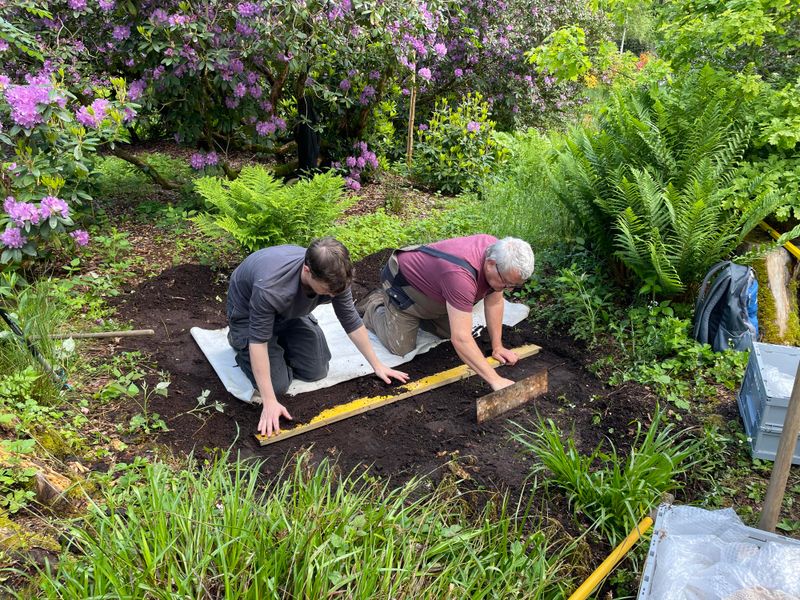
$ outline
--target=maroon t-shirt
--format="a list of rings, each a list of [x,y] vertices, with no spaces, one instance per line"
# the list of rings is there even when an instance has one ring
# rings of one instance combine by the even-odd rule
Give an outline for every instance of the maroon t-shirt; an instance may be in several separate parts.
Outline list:
[[[488,294],[493,291],[487,282],[483,268],[486,249],[497,241],[495,237],[483,234],[465,237],[455,238],[433,243],[428,246],[466,260],[478,273],[477,280],[464,268],[445,260],[417,251],[400,252],[398,258],[399,268],[408,283],[426,296],[443,304],[448,303],[460,311],[471,312],[474,305]]]

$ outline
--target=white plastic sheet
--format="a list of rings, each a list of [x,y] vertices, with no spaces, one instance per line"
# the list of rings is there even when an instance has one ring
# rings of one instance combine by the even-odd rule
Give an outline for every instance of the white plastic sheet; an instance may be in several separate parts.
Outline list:
[[[661,509],[654,531],[646,575],[647,586],[644,582],[638,600],[800,600],[800,542],[794,541],[745,526],[732,509],[712,511],[686,506],[671,506]]]
[[[330,304],[317,306],[312,314],[316,317],[325,334],[332,356],[327,377],[317,382],[292,381],[287,394],[294,395],[330,386],[372,373],[372,369],[345,333],[338,321]],[[227,329],[209,330],[193,327],[190,332],[229,392],[240,400],[250,402],[255,390],[247,377],[236,364],[234,352],[227,340]],[[369,336],[378,357],[386,366],[395,367],[408,362],[418,354],[426,352],[445,340],[420,329],[415,349],[403,356],[394,355],[382,345],[375,335],[370,332]],[[527,317],[529,309],[526,305],[505,301],[503,324],[509,326],[515,325]],[[473,327],[486,326],[482,301],[473,309]]]

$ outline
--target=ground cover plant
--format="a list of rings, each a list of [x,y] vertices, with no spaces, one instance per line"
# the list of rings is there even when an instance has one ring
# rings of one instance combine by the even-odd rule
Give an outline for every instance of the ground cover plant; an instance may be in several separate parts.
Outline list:
[[[735,402],[748,353],[716,352],[690,338],[693,294],[708,265],[721,258],[757,256],[736,247],[763,218],[790,236],[797,222],[798,69],[796,43],[800,17],[790,3],[702,5],[683,2],[372,2],[367,0],[204,3],[63,0],[0,5],[0,259],[0,305],[21,326],[25,340],[0,328],[0,588],[13,597],[158,597],[565,598],[664,495],[705,508],[733,507],[748,524],[757,523],[772,465],[752,458]],[[500,419],[477,425],[474,400],[489,389],[471,379],[263,448],[250,435],[258,409],[231,398],[191,338],[190,327],[224,327],[227,277],[248,252],[273,243],[305,244],[316,235],[336,235],[357,260],[353,292],[357,301],[375,287],[390,248],[478,232],[523,237],[537,252],[534,278],[507,298],[530,305],[530,318],[504,332],[512,346],[537,343],[539,354],[501,372],[515,381],[546,368],[549,392]],[[378,379],[363,378],[291,399],[298,423],[337,403],[389,391]],[[645,539],[594,597],[634,596],[645,555]],[[406,365],[415,380],[459,364],[452,346],[442,345]],[[800,477],[792,470],[778,528],[795,538],[800,532]],[[59,334],[154,328],[155,335],[59,339]],[[33,357],[26,340],[54,367],[55,378]],[[303,152],[321,151],[298,172]],[[477,340],[484,352],[492,346],[485,331]]]

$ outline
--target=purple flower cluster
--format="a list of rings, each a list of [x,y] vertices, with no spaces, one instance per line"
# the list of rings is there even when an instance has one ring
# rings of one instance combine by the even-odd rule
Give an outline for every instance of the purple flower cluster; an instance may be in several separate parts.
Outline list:
[[[69,214],[69,207],[65,201],[53,196],[47,196],[41,199],[39,212],[42,218],[45,219],[59,215],[63,218],[67,218]]]
[[[472,133],[476,133],[480,130],[481,126],[479,122],[473,121],[469,121],[466,128],[468,132]]]
[[[337,162],[333,166],[338,169],[343,169],[347,171],[345,178],[345,183],[348,188],[357,191],[361,188],[361,175],[368,169],[377,169],[379,164],[375,153],[369,150],[366,142],[361,141],[353,145],[355,153],[345,159],[344,164]]]
[[[268,121],[260,121],[256,123],[256,132],[259,136],[264,137],[274,134],[277,130],[284,131],[286,128],[286,123],[284,119],[271,115]]]
[[[5,97],[12,109],[11,116],[15,123],[22,127],[29,129],[38,124],[43,122],[43,118],[37,106],[50,104],[52,88],[49,84],[29,84],[27,85],[10,85],[5,88]],[[63,98],[59,97],[54,99],[61,107],[66,102]]]
[[[258,15],[263,11],[263,7],[255,3],[251,2],[241,2],[237,7],[237,12],[243,17],[249,18],[254,17]]]
[[[120,26],[115,26],[112,31],[112,36],[115,40],[119,41],[123,41],[130,37],[131,31],[130,27],[126,25]]]
[[[98,128],[107,116],[110,102],[102,98],[98,98],[92,102],[91,106],[85,107],[81,107],[75,114],[76,120],[84,126],[94,128]]]
[[[18,227],[9,226],[0,236],[0,241],[5,247],[13,249],[21,249],[27,242],[27,238],[22,235],[22,231]]]
[[[212,151],[205,154],[200,152],[193,154],[190,158],[190,164],[193,169],[197,170],[201,170],[208,166],[216,166],[219,162],[219,157],[217,153]]]
[[[371,85],[366,85],[362,91],[360,98],[360,104],[364,106],[368,105],[371,100],[375,97],[376,93],[375,88]]]
[[[73,238],[77,246],[84,246],[88,245],[89,241],[89,234],[85,230],[77,229],[68,234]]]
[[[47,196],[41,199],[39,207],[35,203],[25,202],[19,202],[12,196],[8,196],[3,204],[3,210],[8,216],[13,228],[17,228],[29,230],[31,226],[35,226],[53,217],[60,217],[66,219],[69,215],[70,209],[66,202],[54,196]]]

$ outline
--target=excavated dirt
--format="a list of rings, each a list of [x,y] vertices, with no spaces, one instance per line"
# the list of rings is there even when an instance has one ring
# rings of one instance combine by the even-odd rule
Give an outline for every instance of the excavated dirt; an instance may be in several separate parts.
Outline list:
[[[263,448],[253,437],[261,408],[248,405],[228,394],[188,331],[194,326],[209,328],[224,327],[227,272],[217,273],[201,265],[185,264],[168,269],[116,299],[119,319],[129,321],[134,328],[155,328],[154,337],[122,338],[120,349],[146,353],[171,380],[168,398],[155,397],[150,409],[163,416],[170,430],[159,435],[159,441],[179,452],[204,457],[219,449],[229,448],[243,456],[264,459],[264,473],[272,477],[297,451],[313,446],[313,457],[334,456],[343,472],[371,468],[373,473],[400,482],[415,476],[430,475],[436,482],[444,471],[442,466],[457,457],[459,476],[468,475],[474,485],[491,490],[520,491],[529,471],[530,459],[510,437],[513,421],[525,426],[538,416],[553,419],[563,431],[571,431],[580,450],[589,451],[607,437],[619,448],[628,448],[637,422],[649,425],[655,400],[645,388],[631,385],[610,389],[584,368],[587,360],[571,339],[542,337],[529,322],[503,332],[507,347],[533,343],[543,347],[540,353],[501,370],[504,376],[517,380],[546,367],[549,373],[549,393],[529,404],[479,426],[475,418],[475,398],[492,391],[481,379],[474,377]],[[283,399],[297,423],[305,422],[323,409],[364,396],[385,393],[390,386],[374,377],[365,377],[318,391]],[[460,361],[448,342],[400,367],[414,379],[459,365]],[[376,285],[379,270],[389,253],[385,250],[358,262],[353,290],[357,301]],[[226,409],[204,421],[189,413],[204,390],[210,390],[209,401],[222,400]],[[484,335],[479,341],[488,354],[488,341]]]

